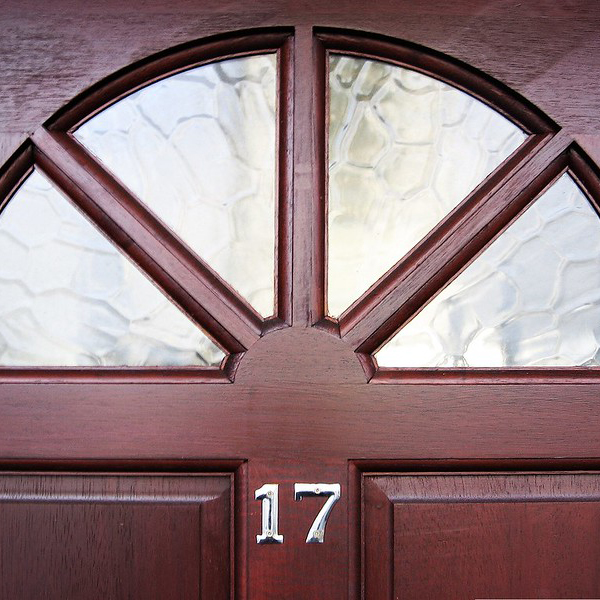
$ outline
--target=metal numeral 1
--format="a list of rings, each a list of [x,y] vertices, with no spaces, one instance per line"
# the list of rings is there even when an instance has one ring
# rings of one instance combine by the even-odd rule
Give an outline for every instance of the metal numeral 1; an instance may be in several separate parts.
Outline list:
[[[262,533],[257,536],[257,544],[282,544],[284,539],[282,535],[278,533],[278,509],[279,505],[278,494],[278,484],[266,484],[255,491],[255,500],[262,500]]]
[[[325,528],[329,516],[334,506],[340,498],[341,494],[341,489],[340,484],[330,484],[318,483],[314,484],[304,483],[296,483],[294,487],[296,501],[300,501],[304,496],[328,496],[327,500],[317,515],[310,528],[306,539],[306,543],[324,543]]]

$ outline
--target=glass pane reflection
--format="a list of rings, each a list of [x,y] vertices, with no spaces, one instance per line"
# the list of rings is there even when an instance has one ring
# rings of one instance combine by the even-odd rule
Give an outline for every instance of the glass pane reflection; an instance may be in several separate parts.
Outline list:
[[[378,365],[386,367],[450,367],[557,366],[600,366],[600,220],[585,196],[569,175],[565,174],[548,190],[462,273],[376,354]]]
[[[225,354],[173,304],[75,208],[38,172],[34,171],[17,191],[0,217],[0,366],[158,366],[219,365]]]
[[[328,218],[328,314],[337,317],[402,257],[523,142],[526,136],[520,129],[494,110],[465,93],[434,79],[411,70],[376,61],[333,55],[330,59],[329,97],[329,195]]]
[[[234,288],[264,317],[274,314],[276,137],[276,54],[269,54],[222,61],[188,70],[150,85],[110,106],[81,126],[73,135],[87,148],[211,267]]]

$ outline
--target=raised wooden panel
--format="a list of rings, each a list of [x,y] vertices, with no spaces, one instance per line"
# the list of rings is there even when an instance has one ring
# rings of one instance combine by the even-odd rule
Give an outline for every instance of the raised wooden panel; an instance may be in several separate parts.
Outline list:
[[[134,600],[201,598],[211,600],[224,600],[231,597],[230,542],[231,537],[230,476],[178,475],[28,474],[5,474],[0,477],[0,600]]]
[[[363,479],[363,524],[364,528],[363,583],[367,599],[396,598],[407,600],[430,598],[448,600],[473,598],[599,598],[600,591],[600,473],[550,473],[496,473],[396,474],[366,475]]]

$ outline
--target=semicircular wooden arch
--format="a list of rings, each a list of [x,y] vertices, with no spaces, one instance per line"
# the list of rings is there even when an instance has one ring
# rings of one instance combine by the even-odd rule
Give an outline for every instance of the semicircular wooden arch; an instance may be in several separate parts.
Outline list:
[[[352,31],[315,28],[313,60],[303,63],[293,56],[293,29],[278,28],[236,32],[185,44],[144,59],[113,74],[79,95],[49,118],[0,170],[1,209],[34,166],[38,167],[188,315],[230,354],[220,370],[204,369],[199,379],[232,381],[242,355],[259,337],[286,326],[316,326],[344,339],[357,354],[369,380],[386,381],[413,377],[413,371],[378,370],[372,354],[478,255],[559,176],[568,170],[597,207],[600,187],[597,168],[552,119],[503,84],[457,60],[412,43]],[[71,133],[84,122],[121,99],[150,84],[180,72],[220,60],[277,52],[279,98],[276,315],[263,319],[75,140]],[[386,62],[430,76],[477,98],[516,124],[529,136],[524,143],[345,312],[336,320],[325,313],[326,209],[325,171],[327,115],[326,56],[331,53]],[[291,150],[303,140],[294,118],[293,89],[308,70],[314,78],[314,143],[309,152],[316,172],[311,207],[294,200],[294,180],[302,169]],[[199,376],[193,369],[178,369],[172,376]],[[2,369],[16,376],[27,375],[31,370]],[[490,372],[468,370],[472,377],[491,376]],[[462,369],[451,369],[450,377],[465,377]],[[59,376],[75,376],[76,372],[62,369]],[[130,369],[126,377],[145,376]]]

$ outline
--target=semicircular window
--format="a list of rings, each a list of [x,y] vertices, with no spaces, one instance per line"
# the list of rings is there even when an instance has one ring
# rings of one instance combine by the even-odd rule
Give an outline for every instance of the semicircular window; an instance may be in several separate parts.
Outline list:
[[[38,171],[34,170],[16,191],[0,216],[0,365],[13,366],[219,366],[225,355],[221,349],[165,296]]]
[[[116,102],[87,121],[74,132],[75,138],[86,148],[210,267],[233,288],[264,318],[275,313],[275,274],[276,90],[276,53],[220,61],[193,68],[158,81]]]
[[[329,316],[338,317],[445,217],[497,167],[525,141],[526,133],[495,110],[461,90],[416,71],[383,62],[331,54],[329,64],[329,153],[327,306]]]
[[[600,223],[595,189],[570,148],[544,166],[532,166],[525,189],[517,176],[556,126],[516,99],[500,103],[492,92],[479,91],[489,104],[439,79],[443,70],[423,73],[419,66],[350,56],[348,46],[334,46],[322,55],[328,67],[327,100],[328,150],[310,165],[316,175],[328,159],[327,182],[312,180],[314,203],[292,195],[305,184],[306,167],[286,143],[312,127],[323,133],[323,111],[297,123],[284,67],[277,65],[290,57],[269,45],[260,53],[195,65],[158,62],[156,70],[109,81],[112,87],[92,96],[64,120],[50,121],[31,137],[32,149],[0,183],[9,190],[22,181],[0,213],[0,366],[220,366],[207,377],[228,376],[237,360],[260,336],[280,327],[326,326],[363,355],[374,354],[368,368],[561,366],[600,365]],[[321,185],[328,185],[327,205],[322,205]],[[465,79],[444,71],[457,86]],[[463,254],[447,258],[450,246]],[[472,239],[462,223],[476,231]],[[429,269],[418,267],[431,258]]]
[[[481,254],[451,283],[375,354],[379,367],[493,367],[518,366],[600,366],[600,221],[598,213],[571,176],[566,172],[557,180]]]

